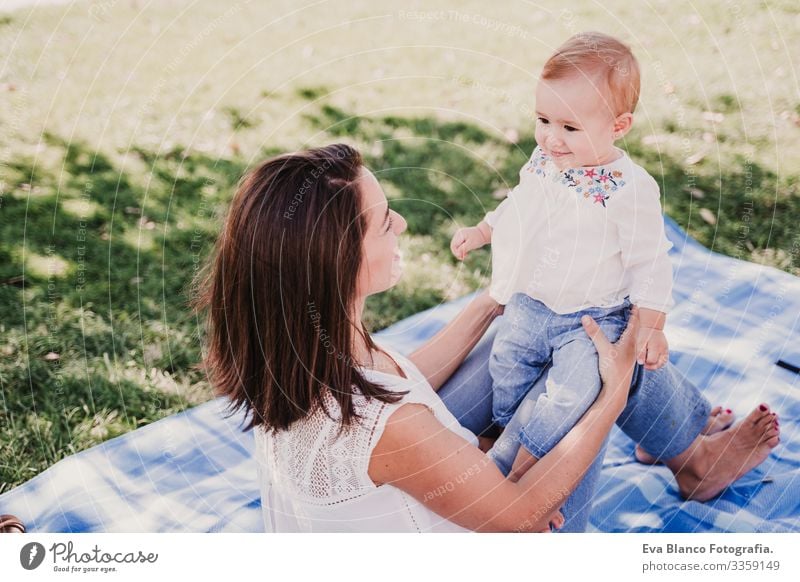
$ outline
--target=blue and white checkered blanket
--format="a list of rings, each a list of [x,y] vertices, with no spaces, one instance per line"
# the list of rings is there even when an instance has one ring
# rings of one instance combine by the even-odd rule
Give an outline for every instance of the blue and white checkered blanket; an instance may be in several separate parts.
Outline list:
[[[749,473],[713,501],[704,504],[680,500],[669,470],[662,467],[644,467],[633,460],[633,444],[617,429],[613,432],[591,520],[591,528],[596,531],[743,532],[800,531],[800,439],[797,434],[800,411],[800,375],[775,365],[779,359],[800,367],[800,280],[780,271],[710,253],[668,219],[667,233],[674,246],[671,255],[675,269],[675,307],[668,324],[672,361],[716,404],[722,404],[743,412],[766,400],[781,417],[782,442],[765,463]],[[241,417],[223,418],[224,403],[216,400],[160,421],[58,462],[44,473],[0,497],[0,513],[16,514],[35,532],[262,532],[259,492],[252,452],[252,433],[241,433]],[[402,352],[409,352],[433,334],[457,313],[468,297],[411,316],[379,333],[383,340]]]

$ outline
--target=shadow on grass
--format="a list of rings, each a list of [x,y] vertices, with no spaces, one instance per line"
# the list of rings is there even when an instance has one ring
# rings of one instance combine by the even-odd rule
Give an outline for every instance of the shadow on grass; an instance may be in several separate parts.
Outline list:
[[[136,148],[125,156],[111,156],[48,135],[48,149],[59,162],[49,167],[20,158],[3,167],[6,189],[0,208],[0,390],[0,492],[24,481],[65,456],[208,399],[212,393],[193,366],[200,358],[198,326],[187,306],[187,287],[208,254],[237,181],[246,168],[242,159],[217,159],[179,148],[162,154]],[[402,240],[407,259],[406,276],[396,288],[369,300],[366,321],[373,330],[478,288],[489,280],[489,252],[484,248],[460,264],[449,254],[449,240],[457,226],[476,223],[516,182],[518,172],[535,145],[532,135],[524,133],[515,144],[475,124],[393,116],[362,118],[324,103],[306,117],[312,129],[358,145],[387,192],[392,206],[406,217],[410,228]],[[717,176],[700,173],[690,181],[682,164],[633,142],[626,144],[632,156],[661,181],[667,212],[704,244],[725,253],[746,258],[770,248],[790,258],[783,268],[797,271],[791,251],[800,205],[797,192],[761,167],[744,163]],[[718,215],[714,226],[698,218],[701,204]],[[300,95],[317,99],[319,91],[309,89]]]
[[[3,199],[0,232],[0,387],[2,394],[0,418],[0,491],[26,480],[64,456],[208,399],[212,395],[194,366],[200,358],[196,324],[187,307],[187,286],[205,257],[218,229],[219,215],[244,168],[243,163],[174,151],[161,155],[139,150],[129,153],[135,172],[80,143],[66,143],[54,136],[46,136],[50,154],[57,154],[58,163],[49,167],[19,158],[4,168],[3,181],[11,187]]]

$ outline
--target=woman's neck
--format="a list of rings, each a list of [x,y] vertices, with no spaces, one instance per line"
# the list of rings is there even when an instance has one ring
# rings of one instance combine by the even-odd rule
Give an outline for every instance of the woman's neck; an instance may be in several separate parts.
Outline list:
[[[406,373],[388,353],[376,346],[375,352],[368,346],[365,339],[366,335],[362,322],[365,303],[365,299],[357,300],[353,313],[354,331],[352,355],[357,365],[366,368],[371,368],[381,372],[393,374],[403,378],[407,378]]]
[[[352,319],[354,328],[352,354],[357,363],[363,366],[369,366],[372,361],[371,350],[366,344],[364,338],[365,335],[362,323],[366,297],[358,297],[355,302]]]

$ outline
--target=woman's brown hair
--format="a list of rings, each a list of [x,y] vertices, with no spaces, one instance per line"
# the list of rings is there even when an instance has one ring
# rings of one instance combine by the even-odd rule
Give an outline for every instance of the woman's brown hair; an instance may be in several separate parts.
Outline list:
[[[217,394],[229,398],[231,414],[243,409],[249,419],[245,431],[259,425],[268,430],[285,430],[320,406],[330,415],[322,396],[325,390],[339,403],[343,428],[358,418],[353,405],[354,392],[390,403],[399,400],[403,393],[393,392],[367,380],[358,368],[354,353],[356,330],[353,319],[364,233],[367,227],[357,182],[363,161],[358,151],[346,144],[333,145],[279,156],[261,164],[242,178],[210,261],[199,279],[194,308],[207,313],[206,352],[202,363]],[[371,350],[375,347],[367,332],[362,339]]]

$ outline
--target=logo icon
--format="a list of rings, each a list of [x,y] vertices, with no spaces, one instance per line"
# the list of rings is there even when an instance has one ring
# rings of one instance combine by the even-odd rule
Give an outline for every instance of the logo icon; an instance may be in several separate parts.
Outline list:
[[[45,547],[41,544],[36,542],[32,542],[24,545],[20,552],[20,562],[23,568],[27,570],[33,570],[40,566],[45,557]]]

